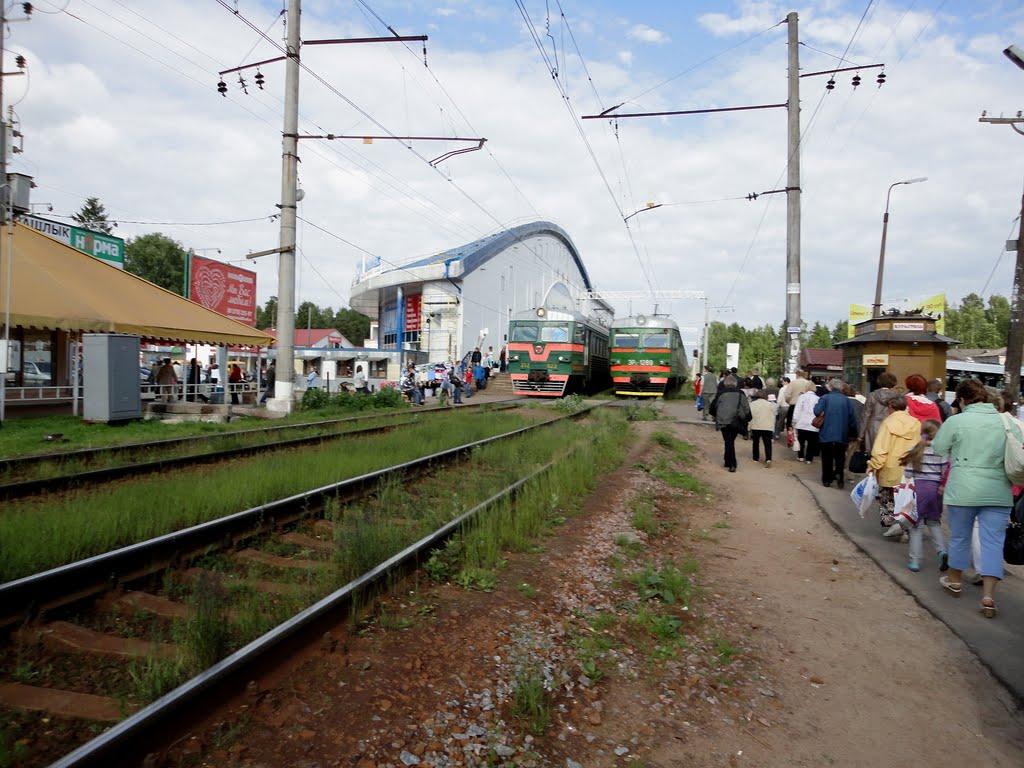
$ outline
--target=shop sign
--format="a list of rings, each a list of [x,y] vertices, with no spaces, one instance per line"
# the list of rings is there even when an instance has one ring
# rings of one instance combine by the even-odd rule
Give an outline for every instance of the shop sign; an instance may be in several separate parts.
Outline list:
[[[256,321],[256,273],[251,271],[203,257],[192,255],[189,282],[189,297],[193,302],[247,325],[254,326]]]
[[[855,326],[859,323],[863,322],[872,318],[872,307],[860,304],[850,304],[848,316],[848,333],[847,338],[854,338],[855,334]]]
[[[124,240],[109,235],[31,215],[20,216],[19,221],[46,235],[119,269],[124,269]]]
[[[864,354],[862,359],[863,361],[863,365],[867,367],[872,367],[889,366],[889,354]]]
[[[925,327],[924,323],[918,322],[894,322],[892,328],[896,331],[923,331]]]
[[[405,326],[404,330],[407,332],[413,332],[421,330],[421,308],[422,294],[415,294],[405,296]]]

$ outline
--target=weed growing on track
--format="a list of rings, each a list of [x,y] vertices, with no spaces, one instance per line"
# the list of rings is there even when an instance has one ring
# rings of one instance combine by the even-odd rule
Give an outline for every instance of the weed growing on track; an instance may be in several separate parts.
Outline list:
[[[539,668],[523,666],[517,673],[512,685],[512,715],[525,723],[534,735],[542,735],[550,725],[551,717],[549,693],[546,689],[543,674]]]
[[[576,413],[583,409],[586,405],[584,397],[579,394],[573,394],[565,397],[556,402],[554,406],[556,410],[566,413]]]
[[[211,666],[226,654],[230,639],[230,627],[227,614],[228,596],[217,574],[204,572],[198,577],[188,603],[191,610],[187,621],[175,625],[180,632],[179,642],[182,648],[185,663],[190,671],[195,674]]]
[[[633,402],[629,402],[623,409],[625,413],[627,421],[654,421],[661,419],[661,414],[657,407],[650,403],[641,404]]]
[[[168,660],[152,655],[148,657],[130,660],[128,668],[128,676],[131,683],[130,695],[133,701],[147,702],[155,700],[182,683],[187,677],[185,665],[179,660]]]
[[[646,563],[642,569],[631,574],[629,579],[634,584],[641,599],[646,600],[657,599],[669,605],[678,604],[683,607],[688,607],[692,594],[693,586],[689,576],[697,571],[697,564],[691,557],[678,565],[671,562],[658,566],[651,562]]]
[[[661,526],[656,517],[654,504],[644,499],[637,498],[633,500],[631,523],[634,528],[645,533],[650,537],[656,537],[661,531]]]
[[[527,421],[516,413],[490,412],[466,414],[452,413],[441,428],[429,423],[417,424],[392,433],[364,438],[348,444],[334,442],[281,455],[264,455],[245,458],[221,465],[180,471],[67,494],[54,499],[42,498],[8,503],[0,518],[0,550],[6,554],[0,562],[0,582],[6,581],[178,529],[336,481],[523,426]]]

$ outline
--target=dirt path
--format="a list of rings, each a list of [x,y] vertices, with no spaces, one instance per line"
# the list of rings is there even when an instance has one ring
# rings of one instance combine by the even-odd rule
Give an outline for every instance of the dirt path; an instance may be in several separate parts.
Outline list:
[[[823,519],[805,490],[781,468],[767,470],[742,459],[737,475],[720,470],[718,435],[706,427],[657,422],[632,425],[637,440],[619,470],[602,481],[578,517],[559,518],[535,552],[510,555],[491,593],[418,579],[385,601],[383,612],[355,632],[337,631],[318,649],[258,685],[259,693],[219,716],[163,760],[162,765],[334,767],[468,766],[665,768],[859,766],[875,768],[956,765],[1015,768],[1024,764],[1024,727],[1009,698],[958,639],[921,609]],[[694,450],[647,442],[658,432],[671,432],[695,445]],[[670,573],[687,575],[667,596]],[[636,522],[641,505],[649,515],[646,526]],[[533,697],[524,695],[528,678],[537,683]]]
[[[753,645],[772,674],[779,705],[779,721],[751,738],[738,733],[730,744],[727,733],[711,733],[688,749],[687,765],[720,765],[742,750],[744,764],[770,766],[910,766],[970,764],[992,766],[1024,766],[1024,724],[1010,697],[946,627],[919,608],[916,603],[824,519],[805,490],[777,464],[770,470],[749,461],[750,443],[739,442],[740,470],[732,475],[721,468],[721,441],[710,427],[679,426],[678,434],[703,449],[705,477],[715,488],[715,506],[728,511],[731,528],[721,537],[721,547],[736,559],[703,558],[704,573],[714,576],[717,592],[749,618]],[[653,764],[680,765],[678,749],[667,745],[652,756]]]

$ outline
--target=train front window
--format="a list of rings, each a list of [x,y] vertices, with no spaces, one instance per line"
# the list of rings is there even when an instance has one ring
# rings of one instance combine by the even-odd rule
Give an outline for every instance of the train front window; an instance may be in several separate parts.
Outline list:
[[[636,348],[639,343],[639,337],[637,334],[623,333],[616,333],[613,343],[613,347],[624,348]]]
[[[664,333],[650,333],[645,335],[643,345],[646,348],[665,348],[669,346],[669,342],[668,335]]]
[[[513,327],[510,340],[516,342],[536,342],[538,337],[538,327],[534,325],[517,325]]]
[[[567,325],[546,325],[541,327],[541,336],[540,340],[543,342],[569,342],[569,330]]]

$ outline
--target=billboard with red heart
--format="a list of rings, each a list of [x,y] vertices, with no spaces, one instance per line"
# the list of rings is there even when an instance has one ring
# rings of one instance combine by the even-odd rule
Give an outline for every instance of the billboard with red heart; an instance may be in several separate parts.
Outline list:
[[[254,326],[256,321],[256,273],[200,256],[192,255],[189,285],[191,300],[207,308],[218,312],[246,325]]]

